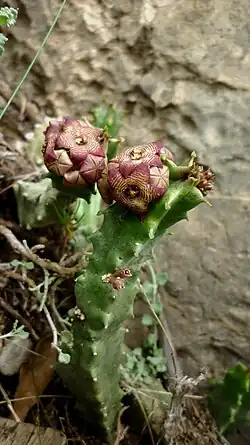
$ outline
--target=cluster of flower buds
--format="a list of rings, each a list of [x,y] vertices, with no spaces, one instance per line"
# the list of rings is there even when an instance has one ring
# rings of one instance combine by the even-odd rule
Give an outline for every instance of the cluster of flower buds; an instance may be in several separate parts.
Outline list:
[[[204,167],[200,165],[198,168],[198,178],[199,182],[197,186],[197,188],[201,191],[203,195],[205,195],[210,191],[213,189],[213,183],[215,176],[212,172],[210,168],[205,169]]]
[[[44,162],[49,171],[64,178],[64,184],[75,186],[85,186],[96,183],[104,201],[109,204],[116,201],[138,215],[146,214],[149,204],[163,196],[169,186],[169,169],[163,159],[173,161],[173,154],[160,142],[153,142],[148,144],[135,146],[127,149],[112,159],[107,163],[106,156],[108,141],[108,136],[103,130],[77,120],[65,119],[50,124],[45,132],[45,143],[43,148]],[[199,178],[199,187],[204,195],[212,187],[212,181],[214,177],[210,170],[205,171],[200,166],[195,175]]]
[[[106,165],[106,161],[105,146],[107,138],[103,130],[93,127],[78,120],[65,119],[62,121],[57,121],[49,125],[44,133],[45,135],[45,143],[43,149],[44,162],[49,171],[64,178],[64,183],[68,185],[77,186],[84,186],[95,183],[99,180]]]

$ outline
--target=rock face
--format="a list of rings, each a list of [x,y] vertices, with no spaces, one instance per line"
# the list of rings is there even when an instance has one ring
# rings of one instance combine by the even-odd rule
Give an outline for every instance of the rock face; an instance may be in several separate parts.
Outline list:
[[[5,131],[10,135],[20,132],[24,125],[28,128],[41,118],[41,113],[72,116],[79,119],[103,99],[118,103],[126,112],[126,120],[123,132],[128,144],[161,139],[166,140],[179,159],[195,149],[201,161],[211,167],[216,175],[216,189],[211,197],[212,209],[202,206],[191,213],[190,222],[177,224],[174,236],[161,243],[158,250],[159,261],[169,273],[169,286],[164,290],[166,315],[185,371],[196,374],[202,366],[208,366],[218,372],[240,359],[250,366],[250,280],[249,276],[250,254],[250,65],[250,17],[249,0],[124,0],[120,2],[109,0],[73,0],[67,2],[59,21],[48,43],[2,123]],[[10,29],[5,54],[1,59],[0,74],[0,105],[5,103],[34,55],[62,1],[11,0],[11,7],[19,6],[20,11],[17,25]]]

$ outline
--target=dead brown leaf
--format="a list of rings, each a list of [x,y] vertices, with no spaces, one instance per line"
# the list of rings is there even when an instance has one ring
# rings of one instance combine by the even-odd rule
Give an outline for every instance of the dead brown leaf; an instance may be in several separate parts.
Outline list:
[[[20,370],[19,381],[15,396],[15,400],[13,404],[13,409],[22,422],[24,421],[29,411],[39,400],[40,393],[41,395],[53,377],[54,370],[53,368],[57,358],[57,351],[51,346],[52,338],[50,337],[45,337],[39,341],[35,350],[35,354],[31,355],[29,362],[23,364]]]

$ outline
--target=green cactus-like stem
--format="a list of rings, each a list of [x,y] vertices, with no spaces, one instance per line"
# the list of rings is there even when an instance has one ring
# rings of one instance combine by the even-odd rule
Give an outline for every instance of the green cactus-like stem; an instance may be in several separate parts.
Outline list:
[[[108,135],[112,138],[116,137],[122,125],[123,115],[122,111],[115,107],[108,105],[104,103],[98,107],[94,110],[93,115],[94,119],[93,120],[93,125],[97,127],[103,128],[107,131]],[[108,161],[115,156],[117,151],[118,146],[117,142],[110,140],[108,148],[107,155]]]
[[[92,236],[91,240],[93,244],[94,252],[86,271],[77,278],[75,290],[77,307],[84,316],[84,320],[75,319],[73,322],[71,342],[64,342],[64,351],[70,354],[72,360],[68,365],[60,364],[58,369],[64,380],[76,397],[86,419],[99,426],[110,441],[115,430],[115,425],[120,406],[121,394],[119,385],[120,373],[120,365],[122,361],[122,347],[124,335],[123,323],[132,313],[133,302],[138,290],[138,271],[155,242],[156,238],[164,234],[169,227],[187,216],[187,212],[204,201],[202,193],[196,188],[197,180],[190,178],[188,180],[172,182],[162,199],[152,206],[146,218],[142,221],[136,216],[116,205],[106,210],[102,228]],[[125,289],[115,290],[110,283],[104,282],[106,274],[113,274],[117,270],[126,268],[132,272],[132,277],[124,280]]]
[[[82,189],[78,187],[68,187],[62,184],[62,178],[49,174],[36,183],[25,181],[20,181],[14,186],[14,190],[16,198],[19,221],[22,226],[30,229],[32,228],[45,227],[49,225],[56,224],[60,225],[63,220],[61,213],[67,209],[71,215],[74,211],[78,199],[83,198],[89,204],[94,188],[90,185],[89,187]]]

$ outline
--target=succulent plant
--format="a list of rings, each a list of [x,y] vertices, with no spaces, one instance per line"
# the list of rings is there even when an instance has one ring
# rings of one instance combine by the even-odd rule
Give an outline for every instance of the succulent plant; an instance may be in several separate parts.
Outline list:
[[[64,382],[76,397],[78,402],[78,407],[84,414],[84,419],[97,426],[110,443],[114,443],[114,435],[118,413],[121,407],[120,376],[120,366],[123,361],[124,322],[133,311],[133,301],[140,288],[138,283],[139,271],[141,267],[152,253],[156,240],[167,233],[168,229],[179,221],[187,219],[187,212],[206,201],[198,187],[200,180],[192,175],[192,171],[196,165],[193,158],[189,161],[190,166],[177,166],[170,158],[172,154],[168,154],[171,165],[171,176],[179,178],[168,183],[168,174],[166,174],[167,179],[160,188],[166,190],[162,197],[153,201],[144,217],[140,218],[118,203],[105,210],[103,225],[89,239],[93,246],[93,252],[86,270],[76,278],[75,292],[77,316],[74,316],[70,334],[62,335],[61,347],[64,353],[71,355],[69,364],[59,363],[57,369]],[[162,167],[160,155],[162,150],[166,151],[164,146],[149,143],[150,157],[146,148],[147,167],[150,175],[151,169],[148,165]],[[132,172],[137,167],[141,167],[140,159],[134,159],[137,164],[132,163],[128,155],[132,151],[134,158],[138,152],[131,149],[124,153],[122,159],[129,160]],[[146,185],[150,190],[158,185],[153,176],[152,185],[150,176]],[[118,181],[122,180],[118,163]],[[150,198],[159,196],[157,192],[151,193]],[[79,311],[83,318],[79,320]],[[120,154],[115,161],[121,159]],[[127,166],[126,161],[122,165]]]
[[[76,397],[78,407],[84,414],[84,420],[93,424],[110,443],[114,443],[114,438],[118,414],[121,407],[120,368],[124,358],[123,352],[124,322],[132,312],[134,298],[140,289],[139,272],[141,267],[149,257],[157,239],[166,234],[170,227],[180,221],[187,218],[187,212],[205,201],[204,196],[212,187],[213,173],[198,164],[194,152],[186,164],[176,165],[171,152],[160,142],[153,142],[132,147],[106,162],[114,147],[107,154],[106,143],[111,141],[103,130],[77,120],[65,119],[50,124],[45,132],[44,163],[50,171],[49,181],[41,183],[34,200],[30,199],[34,192],[30,194],[24,187],[19,187],[18,192],[24,196],[30,214],[33,205],[40,205],[36,223],[42,219],[46,223],[51,223],[53,206],[57,205],[62,209],[67,208],[78,198],[83,198],[88,202],[97,197],[98,201],[94,206],[94,215],[99,209],[99,195],[94,195],[94,186],[96,182],[103,198],[108,203],[117,202],[117,204],[103,211],[101,225],[95,224],[95,231],[89,230],[87,238],[93,247],[93,253],[90,258],[87,269],[78,274],[75,285],[76,307],[70,310],[71,328],[60,333],[60,347],[64,355],[69,356],[70,362],[58,361],[57,370],[64,382]],[[109,113],[103,111],[103,120],[98,114],[98,125],[105,127],[104,122]],[[58,193],[51,193],[51,187],[55,187]],[[48,191],[44,188],[47,183],[50,193],[48,202]]]
[[[106,165],[106,154],[105,156],[106,143],[108,140],[107,136],[103,130],[77,120],[67,118],[62,121],[56,121],[50,124],[45,131],[45,143],[43,149],[44,162],[49,171],[64,178],[65,185],[80,186],[84,186],[95,183],[100,179],[102,172]]]
[[[163,164],[160,156],[164,154],[168,159],[173,160],[173,154],[160,142],[153,142],[148,144],[135,146],[124,151],[111,160],[98,183],[99,190],[105,202],[109,203],[114,200],[137,214],[143,216],[147,211],[149,203],[158,199],[164,195],[169,184],[169,170],[167,166]]]

